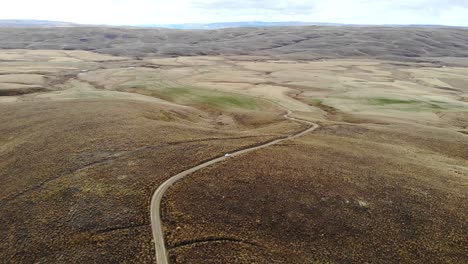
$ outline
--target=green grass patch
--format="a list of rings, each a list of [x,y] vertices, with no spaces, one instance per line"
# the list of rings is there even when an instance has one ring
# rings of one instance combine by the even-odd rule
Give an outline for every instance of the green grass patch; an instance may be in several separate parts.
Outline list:
[[[184,88],[163,88],[165,89],[161,89],[161,93],[172,98],[183,97],[187,97],[194,96],[193,91],[190,90],[192,89]]]
[[[155,95],[159,97],[183,104],[203,105],[219,109],[232,108],[237,108],[253,110],[258,107],[256,100],[247,96],[237,95],[204,89],[195,88],[177,87],[172,88],[166,87],[158,89],[150,89],[156,93]]]
[[[251,110],[256,109],[257,105],[255,100],[251,98],[239,96],[225,95],[221,95],[217,96],[201,96],[200,99],[200,103],[206,104],[211,106],[213,107],[220,108],[231,107],[238,108],[247,109]]]
[[[405,100],[389,98],[372,98],[368,99],[369,103],[373,105],[383,105],[402,104],[416,104],[421,103],[421,101],[413,100]]]
[[[449,103],[438,101],[432,101],[410,100],[406,100],[390,98],[369,98],[367,102],[371,105],[375,105],[382,106],[385,108],[402,110],[403,111],[418,111],[416,112],[425,111],[437,111],[444,110],[452,108],[456,108],[456,106],[448,104]]]
[[[157,80],[147,81],[143,82],[139,80],[134,81],[130,81],[120,85],[120,88],[126,91],[139,93],[172,101],[183,104],[194,105],[203,105],[219,109],[232,108],[236,108],[252,110],[258,109],[258,103],[254,98],[246,96],[199,88],[187,87],[182,87],[174,83]]]
[[[313,98],[310,99],[310,104],[314,106],[318,106],[323,104],[323,101],[319,99]]]

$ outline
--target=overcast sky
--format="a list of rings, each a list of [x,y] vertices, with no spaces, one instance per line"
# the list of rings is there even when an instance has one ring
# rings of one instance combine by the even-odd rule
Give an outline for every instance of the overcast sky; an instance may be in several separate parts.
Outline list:
[[[289,21],[322,22],[365,24],[434,24],[468,26],[468,0],[320,0],[184,0],[11,0],[5,0],[0,10],[0,19],[38,19],[64,21],[81,23],[123,25],[183,23],[229,22],[238,21]]]

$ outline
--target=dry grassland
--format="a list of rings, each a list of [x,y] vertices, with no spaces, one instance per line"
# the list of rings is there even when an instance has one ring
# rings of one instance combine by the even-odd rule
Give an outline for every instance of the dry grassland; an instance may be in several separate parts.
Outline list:
[[[149,216],[150,196],[160,183],[175,174],[214,157],[303,129],[304,125],[285,120],[282,116],[288,108],[298,117],[320,123],[321,130],[297,140],[231,159],[190,176],[171,188],[163,205],[167,243],[174,263],[400,263],[466,263],[468,158],[468,78],[461,59],[445,65],[428,59],[421,63],[362,59],[338,59],[318,61],[291,60],[260,56],[147,57],[138,59],[78,51],[0,50],[0,184],[0,258],[7,263],[136,263],[154,262]]]
[[[464,135],[444,130],[437,130],[417,125],[408,126],[398,125],[379,126],[368,125],[326,124],[318,132],[297,140],[230,160],[197,173],[176,185],[169,192],[164,206],[167,242],[173,263],[318,263],[466,263],[467,229],[468,141]]]
[[[32,75],[18,74],[41,54],[25,55],[20,63],[15,60],[16,68],[0,65],[16,73],[2,75],[1,81],[15,82],[28,81],[43,85],[48,91],[23,95],[4,96],[0,104],[1,117],[0,150],[0,175],[2,190],[0,197],[1,230],[0,252],[2,260],[8,263],[32,263],[83,262],[118,263],[129,262],[152,263],[153,255],[148,215],[149,197],[158,185],[173,174],[202,162],[230,151],[252,145],[301,129],[302,126],[279,118],[281,111],[270,106],[266,109],[261,108],[261,104],[250,114],[247,109],[235,116],[217,111],[204,111],[202,107],[183,106],[157,98],[134,93],[98,89],[89,83],[79,80],[78,76],[85,73],[98,63],[76,62],[65,70],[51,58],[41,62],[52,71],[36,73]],[[220,125],[222,116],[231,117]]]

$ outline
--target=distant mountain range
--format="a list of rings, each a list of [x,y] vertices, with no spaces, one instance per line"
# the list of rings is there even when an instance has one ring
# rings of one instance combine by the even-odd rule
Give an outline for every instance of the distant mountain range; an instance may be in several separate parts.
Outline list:
[[[173,29],[184,29],[186,30],[203,29],[207,30],[212,29],[235,28],[256,28],[279,27],[302,26],[349,26],[354,27],[377,26],[375,25],[365,25],[349,24],[333,23],[311,22],[271,22],[251,21],[249,22],[229,22],[207,23],[194,23],[172,24],[146,24],[134,26],[122,25],[120,27],[166,28]],[[79,24],[75,23],[58,21],[38,20],[28,20],[18,19],[4,20],[0,19],[0,27],[14,27],[18,28],[33,27],[87,27],[91,26],[108,27],[117,27],[119,26],[99,25]],[[447,26],[433,25],[382,25],[380,26],[393,27],[445,27]]]
[[[336,23],[314,22],[270,22],[252,21],[250,22],[230,22],[208,23],[196,23],[174,24],[153,24],[139,25],[139,27],[159,28],[182,29],[190,30],[195,29],[203,29],[207,30],[212,29],[235,28],[256,28],[279,27],[302,26],[337,26],[360,27],[378,26],[387,27],[424,27],[429,28],[450,27],[454,26],[434,25],[426,24],[428,25],[419,24],[415,25],[411,24],[405,25],[391,24],[379,25],[351,24]]]
[[[230,22],[208,23],[195,23],[173,24],[150,24],[138,25],[135,27],[156,28],[185,29],[215,29],[228,28],[251,27],[268,27],[291,26],[306,26],[310,25],[331,26],[339,26],[345,24],[323,23],[297,22],[268,22],[252,21],[250,22]],[[99,26],[97,25],[87,25],[68,22],[41,20],[23,20],[19,19],[11,20],[0,20],[0,27],[65,27],[88,26]],[[102,27],[107,25],[98,25]],[[129,25],[120,25],[126,27]]]
[[[272,27],[295,26],[314,26],[312,25],[321,26],[341,26],[346,24],[328,23],[302,22],[269,22],[253,21],[248,22],[230,22],[208,23],[195,23],[173,24],[151,24],[139,25],[142,27],[166,28],[179,29],[216,29],[229,28],[252,27],[260,28],[265,27]]]
[[[0,27],[72,27],[79,26],[79,24],[72,23],[68,22],[55,21],[41,20],[21,20],[23,19],[6,20],[0,19]]]

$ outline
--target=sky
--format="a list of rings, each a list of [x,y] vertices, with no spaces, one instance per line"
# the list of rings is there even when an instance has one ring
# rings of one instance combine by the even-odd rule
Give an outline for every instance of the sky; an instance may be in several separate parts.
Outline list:
[[[252,21],[278,22],[283,21],[321,22],[356,24],[430,24],[464,26],[468,26],[468,0],[287,0],[143,0],[16,0],[3,2],[0,11],[0,19],[33,19],[62,21],[89,24],[132,25],[155,24],[196,23]]]

